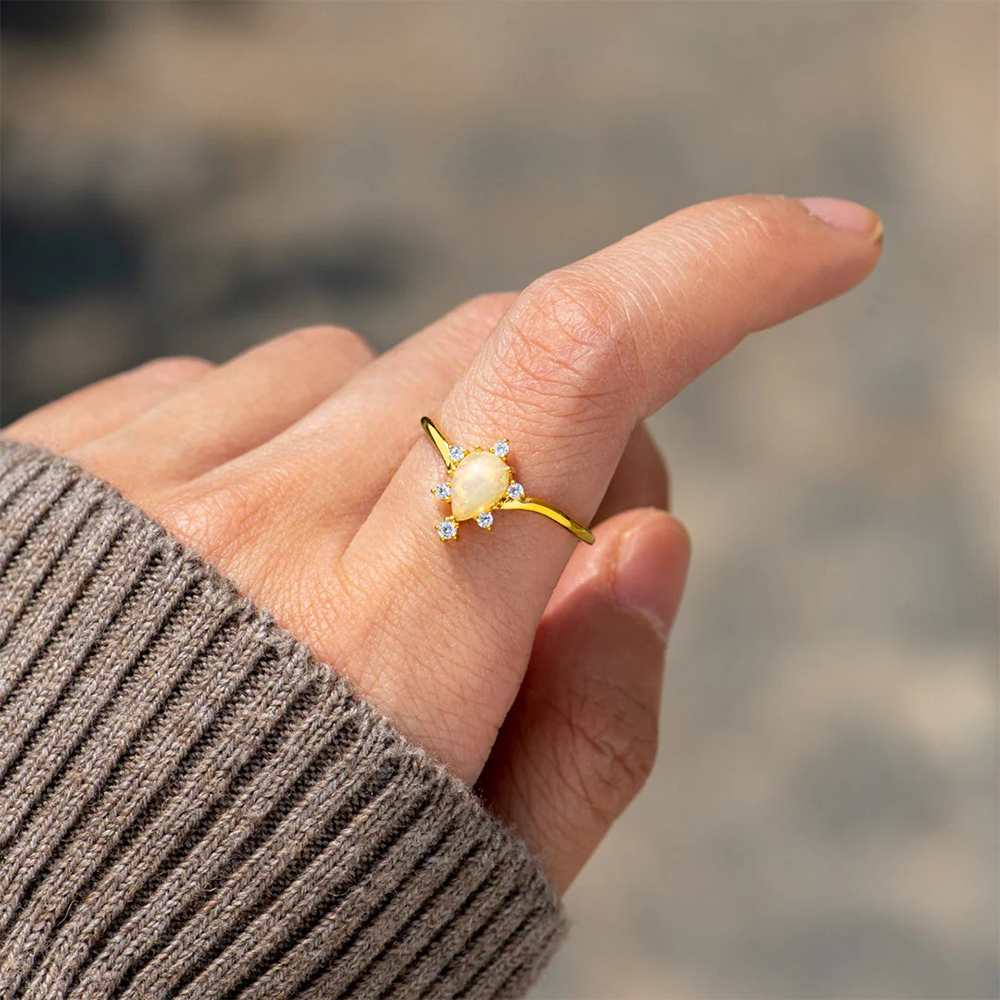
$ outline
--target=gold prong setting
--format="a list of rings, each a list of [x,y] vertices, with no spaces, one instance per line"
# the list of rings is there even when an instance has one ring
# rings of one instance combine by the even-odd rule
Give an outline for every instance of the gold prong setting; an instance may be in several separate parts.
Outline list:
[[[469,448],[451,443],[430,417],[421,417],[421,426],[445,464],[448,479],[429,487],[436,500],[450,505],[450,514],[436,524],[437,537],[446,542],[457,540],[460,523],[473,519],[482,530],[491,531],[495,523],[495,512],[500,509],[530,511],[541,515],[556,523],[586,544],[594,544],[594,535],[590,530],[547,501],[527,495],[524,487],[516,478],[513,469],[507,461],[511,448],[509,440],[505,438],[496,441],[487,450],[480,446]]]
[[[437,528],[437,532],[440,539],[445,542],[457,540],[458,530],[458,523],[453,517],[449,517],[438,523]]]
[[[462,520],[473,520],[482,530],[491,531],[494,526],[494,512],[502,507],[508,499],[516,500],[524,496],[524,488],[515,479],[513,470],[506,460],[510,452],[510,441],[505,438],[497,441],[487,449],[477,445],[471,448],[448,444],[444,447],[442,457],[446,455],[447,479],[432,486],[430,491],[438,501],[452,505],[454,481],[459,468],[466,459],[481,460],[472,456],[493,457],[488,461],[494,461],[494,474],[499,477],[495,498],[490,501],[487,507]],[[454,514],[437,523],[436,530],[441,541],[453,541],[457,539],[460,522]]]

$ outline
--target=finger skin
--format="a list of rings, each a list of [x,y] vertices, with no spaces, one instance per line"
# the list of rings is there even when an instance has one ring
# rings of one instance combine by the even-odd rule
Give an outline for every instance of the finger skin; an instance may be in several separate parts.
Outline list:
[[[637,506],[654,506],[669,510],[670,502],[670,485],[668,471],[663,457],[645,423],[638,425],[629,440],[593,520],[594,526],[598,525],[618,513]]]
[[[151,497],[179,483],[183,483],[275,436],[319,403],[373,357],[371,349],[356,333],[340,327],[317,326],[298,329],[255,346],[164,400],[112,434],[74,450],[73,457],[96,474],[114,483],[126,496],[148,509]]]
[[[468,300],[357,372],[347,383],[285,431],[254,449],[165,494],[146,498],[146,509],[278,617],[288,627],[317,631],[326,614],[336,614],[328,589],[338,560],[421,430],[411,415],[438,404],[514,299],[514,293],[491,293]],[[308,586],[310,566],[315,565],[316,586]],[[315,608],[303,594],[319,593]]]
[[[471,446],[509,437],[513,463],[528,493],[552,501],[584,524],[593,517],[635,425],[753,330],[778,323],[848,290],[868,274],[878,259],[878,242],[821,222],[797,201],[777,197],[750,196],[713,202],[680,212],[587,259],[541,278],[522,293],[434,417],[451,440]],[[440,510],[426,491],[442,475],[439,455],[424,441],[412,451],[343,558],[342,574],[365,603],[366,615],[346,616],[341,640],[359,656],[357,683],[415,740],[454,765],[462,776],[476,775],[521,681],[537,622],[574,545],[571,537],[537,515],[509,512],[498,517],[489,536],[471,529],[455,544],[441,545],[433,529]],[[415,665],[412,650],[425,635],[434,655]],[[447,618],[449,628],[437,629],[429,609]]]
[[[194,357],[177,356],[156,359],[128,371],[117,374],[76,391],[34,411],[5,428],[4,436],[62,453],[113,432],[148,410],[182,386],[202,377],[214,367],[210,361]]]
[[[421,431],[412,414],[437,407],[514,300],[514,293],[490,293],[465,302],[363,368],[320,405],[263,446],[214,471],[200,486],[212,489],[225,482],[259,478],[260,488],[253,493],[258,510],[243,517],[244,523],[269,518],[278,498],[284,503],[284,518],[328,543],[324,556],[335,559],[358,529]],[[336,491],[337,504],[329,503],[332,489]],[[294,492],[285,490],[286,483],[295,483]],[[271,484],[276,484],[281,497],[274,496]]]
[[[565,890],[618,816],[643,786],[655,759],[665,640],[679,605],[690,554],[689,540],[682,526],[665,512],[632,510],[609,520],[594,549],[580,548],[574,553],[558,592],[542,620],[525,679],[480,778],[479,789],[492,812],[515,829],[538,856],[559,891]],[[659,617],[654,621],[622,602],[621,593],[631,593],[629,574],[649,573],[650,566],[660,567]]]

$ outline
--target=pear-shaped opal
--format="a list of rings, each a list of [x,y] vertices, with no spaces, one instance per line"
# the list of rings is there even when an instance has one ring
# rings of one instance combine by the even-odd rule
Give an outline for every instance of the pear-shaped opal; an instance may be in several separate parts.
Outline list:
[[[454,472],[451,484],[451,498],[452,516],[458,521],[468,520],[493,507],[504,494],[511,477],[510,469],[501,459],[489,452],[471,452],[459,463]]]

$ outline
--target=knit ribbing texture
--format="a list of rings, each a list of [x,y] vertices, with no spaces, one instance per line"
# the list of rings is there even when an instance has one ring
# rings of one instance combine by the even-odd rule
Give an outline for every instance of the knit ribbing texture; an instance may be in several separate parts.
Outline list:
[[[343,680],[211,569],[111,488],[70,461],[25,445],[0,441],[0,999],[79,998],[276,1000],[287,998],[515,997],[523,994],[553,950],[564,928],[559,903],[532,856],[458,781],[401,736]]]

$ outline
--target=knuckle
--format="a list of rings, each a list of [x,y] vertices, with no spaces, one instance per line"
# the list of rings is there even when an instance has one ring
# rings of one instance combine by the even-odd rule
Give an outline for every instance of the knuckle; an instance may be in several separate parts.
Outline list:
[[[561,762],[560,771],[563,781],[601,822],[610,825],[643,787],[654,766],[658,744],[658,719],[655,712],[607,679],[587,690],[581,690],[569,704],[565,720],[571,737],[566,746],[566,758]]]
[[[485,324],[496,325],[517,298],[517,294],[512,292],[495,292],[481,294],[466,300],[456,307],[452,314],[455,319],[464,322],[479,322]]]
[[[156,358],[144,364],[138,370],[146,377],[151,378],[158,383],[170,385],[180,383],[204,373],[215,367],[212,362],[199,357],[179,355]]]
[[[485,293],[466,300],[455,306],[438,321],[426,328],[425,332],[444,332],[449,337],[459,339],[464,343],[478,344],[495,329],[510,307],[516,297],[516,293]]]
[[[239,524],[246,525],[249,519],[247,511],[234,505],[229,490],[185,491],[166,502],[157,513],[165,528],[186,545],[214,564],[220,566],[219,556],[227,549],[230,538],[240,537]]]
[[[375,351],[362,336],[350,328],[331,324],[317,324],[294,329],[277,338],[274,343],[284,349],[302,350],[309,354],[318,353],[327,354],[331,348],[339,355],[351,357],[361,363],[365,363],[375,357]]]
[[[510,390],[522,396],[527,388],[549,408],[557,402],[562,415],[599,402],[616,409],[631,402],[638,367],[636,342],[619,291],[612,282],[589,274],[588,269],[572,266],[536,279],[516,300],[508,315],[506,353]]]
[[[163,502],[157,513],[165,528],[220,569],[224,569],[236,551],[258,545],[269,521],[266,512],[282,502],[281,492],[290,488],[284,475],[277,472],[233,478],[220,483],[196,484],[183,487]]]

